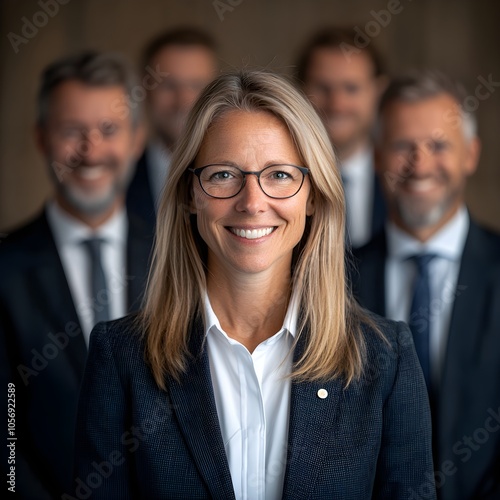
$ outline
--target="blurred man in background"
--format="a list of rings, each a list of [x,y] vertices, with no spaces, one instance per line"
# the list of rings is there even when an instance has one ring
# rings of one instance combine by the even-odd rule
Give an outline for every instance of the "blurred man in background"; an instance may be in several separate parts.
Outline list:
[[[385,228],[365,246],[355,252],[360,274],[354,273],[354,292],[363,306],[389,318],[407,322],[410,326],[428,389],[434,425],[434,465],[438,497],[444,500],[500,499],[500,308],[493,298],[500,296],[500,276],[491,272],[500,266],[500,236],[480,227],[471,217],[464,202],[467,179],[476,171],[480,150],[475,118],[461,107],[467,95],[461,86],[441,73],[425,72],[394,80],[382,97],[376,147],[376,167],[382,181],[388,209],[388,221]]]
[[[136,216],[129,216],[125,208],[125,194],[143,145],[138,108],[129,107],[126,113],[116,103],[128,102],[136,79],[128,64],[119,55],[89,52],[56,61],[43,72],[38,98],[37,145],[46,162],[55,192],[39,216],[21,228],[10,233],[0,246],[0,353],[3,386],[11,385],[15,407],[14,445],[15,490],[22,499],[54,499],[69,491],[72,485],[73,437],[76,418],[78,393],[87,353],[90,332],[96,322],[119,317],[139,308],[146,279],[152,238],[146,224]],[[2,463],[10,469],[6,458]]]
[[[373,153],[372,134],[377,105],[381,93],[386,85],[386,81],[380,57],[373,46],[373,42],[362,44],[357,40],[354,30],[346,28],[329,28],[318,33],[306,44],[297,66],[297,76],[300,84],[323,120],[340,161],[340,166],[346,196],[348,240],[353,247],[358,247],[367,242],[373,234],[382,227],[385,215],[383,197],[373,169]]]
[[[218,70],[215,42],[210,35],[196,28],[187,27],[169,31],[156,37],[145,49],[143,58],[144,86],[147,92],[147,112],[151,128],[149,142],[138,164],[135,177],[132,181],[128,194],[127,205],[131,211],[154,223],[157,204],[167,175],[172,151],[180,136],[188,114],[195,101],[205,86],[212,81]]]

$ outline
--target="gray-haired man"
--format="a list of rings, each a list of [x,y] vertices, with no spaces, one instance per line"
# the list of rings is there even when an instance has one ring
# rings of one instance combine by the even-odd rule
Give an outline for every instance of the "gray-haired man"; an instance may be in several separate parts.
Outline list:
[[[466,180],[476,171],[480,148],[474,117],[461,106],[467,94],[460,85],[441,73],[423,72],[394,80],[383,95],[380,106],[376,150],[376,166],[383,185],[389,216],[385,229],[356,253],[360,274],[355,276],[355,292],[363,306],[380,314],[409,323],[428,387],[434,426],[434,473],[439,499],[454,500],[500,497],[500,310],[491,299],[500,293],[500,280],[490,271],[500,265],[500,236],[480,227],[471,217],[465,205]],[[426,498],[424,486],[410,498]]]
[[[45,160],[55,190],[41,213],[32,221],[9,234],[0,247],[0,353],[3,387],[12,387],[15,415],[10,444],[14,443],[14,454],[9,448],[3,464],[11,474],[9,484],[21,499],[59,499],[72,486],[73,437],[79,386],[85,363],[90,331],[96,322],[119,317],[139,307],[147,272],[151,242],[149,227],[136,217],[129,217],[125,208],[125,195],[143,144],[138,111],[128,100],[136,80],[127,63],[119,55],[88,52],[59,60],[47,67],[42,76],[38,99],[37,144]]]

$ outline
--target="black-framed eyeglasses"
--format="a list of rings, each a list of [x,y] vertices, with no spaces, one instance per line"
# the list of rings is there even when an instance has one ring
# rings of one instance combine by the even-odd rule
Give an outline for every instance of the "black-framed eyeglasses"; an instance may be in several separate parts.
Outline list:
[[[273,199],[285,199],[295,196],[300,190],[304,182],[305,177],[309,172],[308,168],[294,165],[278,164],[271,165],[259,171],[244,171],[232,164],[211,164],[188,170],[198,177],[201,188],[208,196],[220,199],[226,199],[234,197],[244,188],[247,175],[256,175],[259,185],[264,194]]]

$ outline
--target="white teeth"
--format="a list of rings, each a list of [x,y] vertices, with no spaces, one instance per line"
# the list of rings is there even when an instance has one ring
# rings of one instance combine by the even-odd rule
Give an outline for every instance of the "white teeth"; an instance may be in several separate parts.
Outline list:
[[[268,227],[270,228],[249,230],[241,229],[231,228],[231,232],[240,237],[248,239],[257,239],[270,234],[274,229],[273,227]]]
[[[76,175],[83,179],[88,180],[93,180],[97,179],[102,176],[102,175],[104,171],[104,167],[83,167],[79,168],[75,171]]]

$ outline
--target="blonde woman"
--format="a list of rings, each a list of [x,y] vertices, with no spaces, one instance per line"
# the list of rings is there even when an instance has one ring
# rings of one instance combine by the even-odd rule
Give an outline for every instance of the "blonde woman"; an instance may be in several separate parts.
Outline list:
[[[206,88],[193,109],[174,156],[158,216],[156,245],[145,306],[140,315],[98,325],[92,334],[87,367],[80,398],[75,477],[76,493],[94,498],[201,499],[326,499],[411,498],[412,494],[435,498],[432,470],[430,418],[425,386],[407,325],[381,319],[360,309],[351,297],[346,279],[344,240],[344,197],[334,155],[323,125],[305,98],[281,77],[260,71],[222,75]]]

